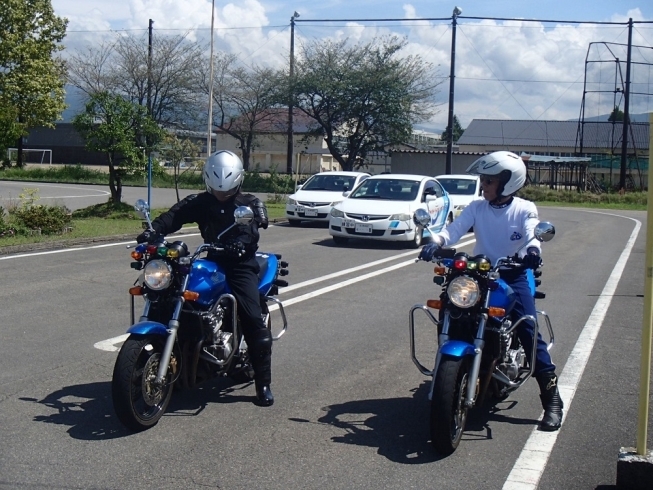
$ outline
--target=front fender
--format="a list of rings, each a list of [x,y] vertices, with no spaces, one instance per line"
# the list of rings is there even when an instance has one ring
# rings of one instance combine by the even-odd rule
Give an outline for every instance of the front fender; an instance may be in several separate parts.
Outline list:
[[[127,331],[127,333],[132,334],[147,335],[152,334],[157,335],[168,336],[168,330],[166,326],[159,322],[146,320],[133,324]]]
[[[468,355],[473,356],[475,353],[473,345],[466,342],[455,340],[449,340],[443,344],[440,349],[440,354],[450,356],[456,358],[460,358],[464,357]]]

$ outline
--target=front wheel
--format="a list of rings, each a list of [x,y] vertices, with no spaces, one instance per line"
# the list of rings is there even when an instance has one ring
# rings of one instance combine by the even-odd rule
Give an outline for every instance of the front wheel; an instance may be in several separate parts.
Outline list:
[[[118,355],[114,368],[112,383],[112,396],[114,409],[119,420],[127,427],[135,431],[142,431],[155,425],[163,415],[170,401],[173,390],[173,377],[177,369],[177,364],[174,355],[171,359],[169,369],[162,386],[157,386],[155,382],[165,342],[165,338],[157,336],[130,336],[123,345]]]
[[[413,239],[410,243],[410,247],[416,249],[420,247],[422,243],[423,239],[423,228],[419,227],[418,226],[415,230],[415,235]]]
[[[456,359],[448,357],[443,357],[437,370],[432,399],[430,422],[431,442],[437,452],[444,455],[452,454],[459,445],[465,426],[468,410],[464,403],[467,388],[469,369],[469,362],[465,359]]]

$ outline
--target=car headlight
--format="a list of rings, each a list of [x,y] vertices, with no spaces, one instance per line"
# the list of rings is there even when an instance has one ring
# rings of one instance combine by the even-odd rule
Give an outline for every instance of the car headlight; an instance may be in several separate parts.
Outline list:
[[[480,297],[480,291],[478,283],[470,277],[462,275],[455,278],[451,281],[447,288],[447,293],[450,300],[454,305],[460,308],[469,308],[475,305],[478,301]]]
[[[145,284],[148,288],[156,291],[165,289],[169,287],[172,281],[172,271],[169,265],[164,260],[153,260],[147,263],[143,271],[143,279]]]
[[[334,207],[335,208],[332,208],[330,212],[331,216],[335,217],[344,218],[345,215],[344,212]]]
[[[397,213],[399,214],[394,214],[389,217],[389,220],[391,220],[406,221],[411,220],[411,215],[406,213]]]
[[[297,203],[297,201],[296,200],[289,197],[287,199],[287,204],[290,205],[296,205]]]

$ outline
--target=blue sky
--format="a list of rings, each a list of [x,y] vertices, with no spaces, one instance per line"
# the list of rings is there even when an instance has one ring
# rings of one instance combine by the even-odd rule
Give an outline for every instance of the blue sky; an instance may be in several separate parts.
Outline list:
[[[610,55],[597,47],[602,43],[627,43],[627,30],[624,24],[630,16],[636,21],[653,21],[653,2],[529,0],[516,1],[478,0],[455,3],[436,0],[403,2],[381,0],[277,1],[243,0],[232,3],[216,0],[215,32],[216,48],[236,54],[244,65],[286,66],[289,53],[289,18],[295,10],[300,13],[295,33],[298,53],[303,42],[326,38],[365,41],[379,35],[394,34],[405,36],[408,42],[406,53],[418,55],[433,65],[437,77],[443,82],[439,96],[441,111],[425,126],[440,130],[446,125],[451,42],[451,14],[456,5],[463,11],[457,27],[455,111],[464,128],[473,118],[562,120],[579,118],[584,82],[601,83],[600,95],[586,95],[586,115],[597,115],[609,110],[614,102],[606,83],[614,83],[614,63],[594,63],[591,69],[584,63],[587,58],[606,61]],[[69,18],[69,32],[65,44],[68,52],[85,49],[92,44],[127,32],[143,36],[151,18],[158,33],[187,33],[190,40],[206,43],[210,32],[211,0],[51,0],[56,14]],[[639,92],[653,93],[653,68],[641,64],[634,75]],[[541,23],[469,19],[465,17],[607,22],[621,23],[613,25]],[[653,24],[635,24],[633,45],[653,47]],[[653,111],[652,96],[631,97],[631,113]],[[310,19],[382,19],[407,19],[403,22],[353,22],[311,23]],[[653,64],[652,49],[638,48],[632,53],[641,61]],[[414,22],[415,18],[448,18],[444,21]]]

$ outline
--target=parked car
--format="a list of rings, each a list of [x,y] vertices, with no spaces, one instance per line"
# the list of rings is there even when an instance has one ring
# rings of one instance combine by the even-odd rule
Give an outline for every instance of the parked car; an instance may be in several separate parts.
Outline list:
[[[452,204],[452,220],[459,216],[462,211],[471,201],[482,198],[480,183],[480,177],[466,174],[452,174],[450,175],[440,175],[435,177],[448,193]]]
[[[328,222],[330,210],[334,203],[344,200],[343,192],[351,191],[371,175],[363,172],[325,172],[316,174],[310,177],[303,185],[299,186],[295,193],[288,197],[286,205],[286,216],[291,226],[299,226],[302,221],[309,221]]]
[[[435,178],[421,175],[399,174],[386,174],[371,177],[365,180],[342,201],[334,206],[331,211],[329,225],[329,233],[337,244],[344,244],[351,238],[359,238],[375,240],[402,241],[416,248],[420,246],[424,238],[429,236],[429,232],[413,223],[413,216],[416,209],[421,208],[429,212],[431,219],[430,229],[435,232],[441,231],[450,212],[450,201],[445,191]]]

